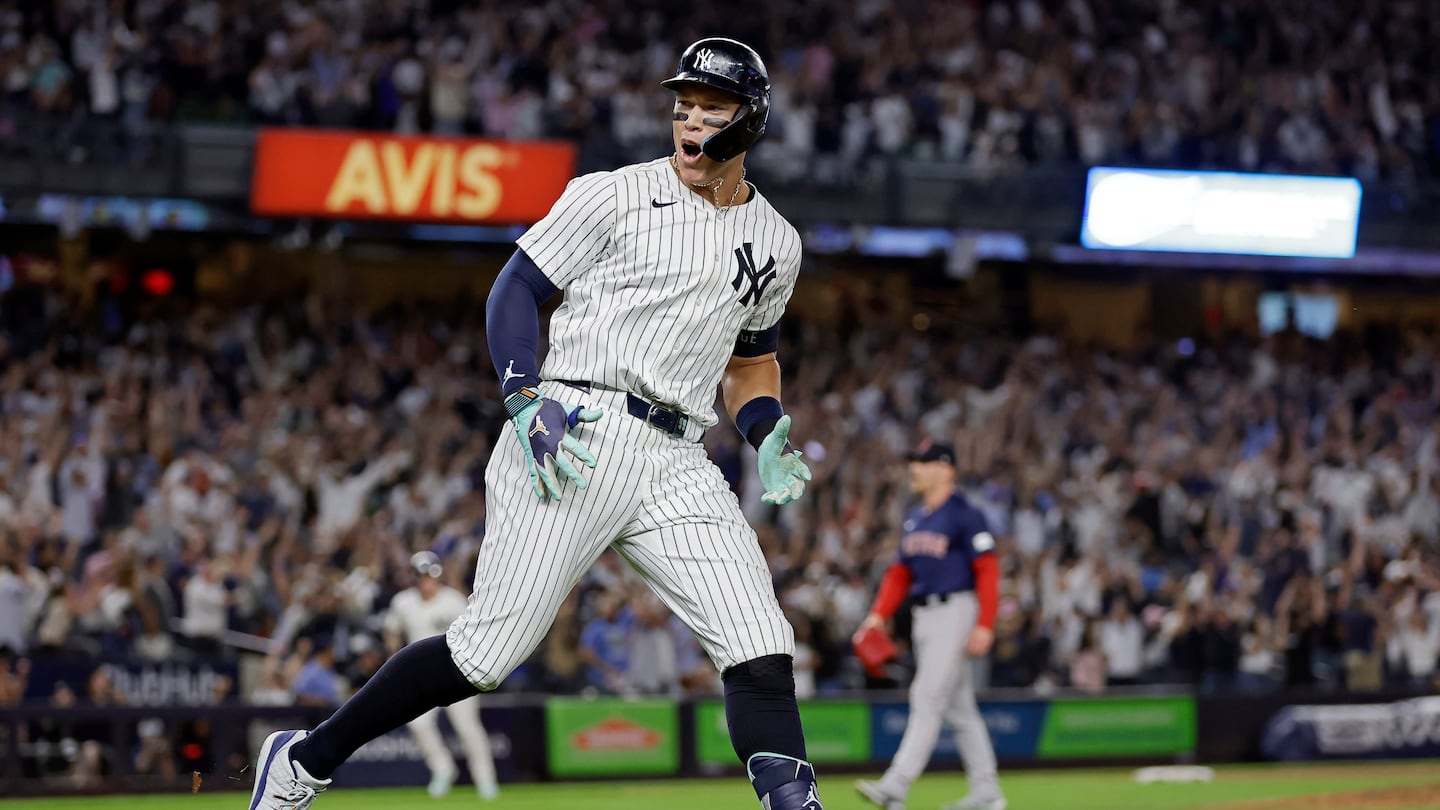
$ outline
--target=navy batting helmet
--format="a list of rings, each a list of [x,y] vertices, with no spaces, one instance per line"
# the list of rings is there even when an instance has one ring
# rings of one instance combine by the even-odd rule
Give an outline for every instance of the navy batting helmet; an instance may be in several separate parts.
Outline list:
[[[440,559],[437,555],[429,551],[421,551],[413,555],[410,560],[411,567],[420,577],[440,577],[443,571]]]
[[[702,152],[713,160],[724,162],[750,149],[764,134],[770,105],[770,83],[767,69],[758,54],[748,46],[733,39],[713,37],[694,42],[682,53],[676,75],[660,83],[668,89],[676,90],[688,83],[700,84],[739,96],[744,103],[731,123],[706,138],[702,144]]]

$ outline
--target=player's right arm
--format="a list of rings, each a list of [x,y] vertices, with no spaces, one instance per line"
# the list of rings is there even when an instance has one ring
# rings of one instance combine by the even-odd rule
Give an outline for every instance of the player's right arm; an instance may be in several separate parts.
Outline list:
[[[594,265],[611,244],[617,219],[617,202],[614,174],[601,172],[574,178],[547,214],[517,240],[517,249],[500,273],[487,300],[486,321],[488,346],[505,395],[538,383],[539,307]]]
[[[600,173],[574,179],[546,216],[517,240],[518,249],[506,264],[487,298],[486,323],[488,346],[504,395],[505,406],[527,459],[533,492],[543,500],[562,496],[556,470],[582,490],[586,480],[560,451],[564,448],[587,466],[596,466],[594,456],[570,431],[581,422],[595,421],[602,414],[597,410],[583,409],[543,397],[538,389],[539,307],[594,264],[611,243],[616,217],[616,199],[612,175]]]
[[[903,603],[908,594],[913,581],[912,572],[903,560],[897,559],[886,572],[869,613],[856,632],[856,637],[873,628],[882,628]]]

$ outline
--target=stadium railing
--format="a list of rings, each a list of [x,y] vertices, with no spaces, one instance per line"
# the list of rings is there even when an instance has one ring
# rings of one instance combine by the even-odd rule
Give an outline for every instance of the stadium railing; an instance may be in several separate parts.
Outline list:
[[[754,172],[774,204],[797,224],[830,223],[987,229],[1013,232],[1032,240],[1074,242],[1083,205],[1085,167],[1057,164],[991,171],[942,161],[876,157],[868,160],[863,170],[829,174],[804,171],[787,177],[767,176],[762,145]],[[12,108],[0,112],[0,186],[11,197],[47,194],[173,196],[242,209],[248,199],[255,130],[252,126],[145,122],[130,124],[117,120],[59,120]],[[1431,226],[1440,208],[1440,181],[1418,180],[1411,182],[1366,182],[1361,222],[1360,244],[1373,247],[1440,249],[1440,230]],[[581,173],[652,157],[668,148],[664,142],[621,144],[601,131],[577,144]]]

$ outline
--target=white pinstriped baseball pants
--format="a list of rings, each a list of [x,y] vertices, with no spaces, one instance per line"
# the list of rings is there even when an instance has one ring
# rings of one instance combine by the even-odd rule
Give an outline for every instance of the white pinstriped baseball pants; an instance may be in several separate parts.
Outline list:
[[[550,629],[562,601],[601,553],[612,546],[648,583],[662,601],[691,628],[719,671],[768,654],[794,654],[794,634],[778,603],[766,561],[733,493],[701,443],[667,435],[627,413],[625,393],[601,390],[585,391],[550,380],[539,386],[546,396],[605,410],[599,422],[580,425],[577,435],[598,459],[594,470],[581,467],[589,485],[584,491],[563,483],[563,501],[542,502],[532,492],[521,447],[513,436],[501,436],[486,469],[487,526],[468,609],[451,624],[445,636],[456,666],[481,690],[493,689],[531,654]]]

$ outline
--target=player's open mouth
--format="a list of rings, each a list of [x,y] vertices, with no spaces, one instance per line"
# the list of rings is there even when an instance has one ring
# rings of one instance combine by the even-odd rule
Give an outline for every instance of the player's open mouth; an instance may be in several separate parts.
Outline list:
[[[684,162],[691,164],[697,162],[702,153],[700,145],[693,143],[685,142],[681,144],[681,157]]]

